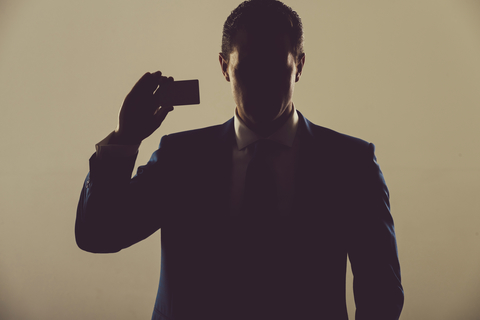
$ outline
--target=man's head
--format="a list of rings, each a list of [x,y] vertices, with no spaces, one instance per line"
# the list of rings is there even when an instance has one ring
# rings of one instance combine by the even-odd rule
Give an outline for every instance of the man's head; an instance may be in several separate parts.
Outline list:
[[[233,96],[236,103],[239,116],[251,127],[263,127],[287,117],[293,109],[291,100],[293,95],[294,84],[299,80],[305,59],[305,55],[303,51],[303,33],[301,19],[291,8],[276,0],[248,0],[239,5],[229,16],[224,25],[222,41],[222,51],[219,58],[223,73],[227,81],[231,83]]]
[[[289,37],[292,52],[297,60],[303,53],[303,28],[301,20],[297,13],[288,6],[277,0],[247,0],[242,3],[235,9],[231,13],[225,22],[223,29],[221,53],[224,57],[228,58],[235,44],[236,36],[239,30],[243,30],[250,34],[263,33],[264,36],[268,36],[268,33],[274,32],[283,33]]]

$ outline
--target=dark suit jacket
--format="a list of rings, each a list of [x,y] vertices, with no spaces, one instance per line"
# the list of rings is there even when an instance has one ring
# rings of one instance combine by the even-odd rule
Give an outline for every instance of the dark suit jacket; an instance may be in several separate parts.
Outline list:
[[[161,277],[152,319],[172,320],[215,319],[221,320],[238,319],[347,319],[345,296],[346,259],[348,254],[353,269],[356,319],[398,319],[403,305],[403,294],[393,221],[389,209],[388,191],[375,157],[373,144],[312,124],[299,113],[300,152],[295,185],[294,208],[290,214],[266,220],[231,215],[229,209],[232,145],[234,141],[233,118],[221,125],[165,136],[147,164],[139,168],[135,177],[130,179],[136,157],[105,160],[91,156],[89,173],[84,185],[78,207],[75,231],[78,246],[84,250],[97,253],[116,252],[142,240],[161,228]]]

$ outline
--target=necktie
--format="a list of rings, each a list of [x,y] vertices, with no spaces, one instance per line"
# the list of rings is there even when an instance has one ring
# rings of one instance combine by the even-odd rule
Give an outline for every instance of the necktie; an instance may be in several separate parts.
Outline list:
[[[238,251],[239,265],[242,270],[238,277],[240,291],[244,294],[245,303],[254,310],[268,309],[268,301],[275,300],[273,292],[278,292],[276,288],[283,283],[276,270],[281,263],[277,252],[284,247],[279,246],[276,224],[278,208],[278,198],[274,171],[272,165],[272,157],[279,151],[280,145],[272,140],[260,139],[253,146],[253,155],[247,167],[243,203],[243,218],[240,226]]]
[[[278,147],[274,141],[262,139],[254,143],[254,149],[253,156],[248,165],[246,173],[243,206],[243,210],[246,215],[258,217],[266,217],[274,215],[276,211],[278,202],[274,171],[271,162],[272,155]]]

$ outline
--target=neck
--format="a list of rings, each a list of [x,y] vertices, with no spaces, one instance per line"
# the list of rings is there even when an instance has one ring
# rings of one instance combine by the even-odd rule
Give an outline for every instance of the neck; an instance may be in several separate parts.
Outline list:
[[[271,135],[282,127],[286,122],[292,114],[294,109],[293,104],[289,104],[291,105],[278,117],[271,122],[263,123],[257,123],[250,121],[244,117],[237,111],[237,115],[246,125],[250,129],[262,137],[267,137]]]

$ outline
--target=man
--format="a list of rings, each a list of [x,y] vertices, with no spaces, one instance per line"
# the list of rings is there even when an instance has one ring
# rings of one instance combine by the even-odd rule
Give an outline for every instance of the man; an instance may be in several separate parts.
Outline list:
[[[243,3],[232,12],[225,23],[219,60],[224,77],[231,85],[236,108],[234,118],[221,125],[165,136],[147,164],[139,168],[135,177],[130,179],[140,142],[154,132],[173,108],[163,104],[157,86],[168,86],[173,79],[164,77],[158,72],[144,75],[127,96],[120,111],[117,129],[97,146],[97,152],[90,158],[90,171],[83,188],[77,212],[76,237],[78,246],[87,251],[101,253],[116,252],[144,239],[161,227],[161,277],[152,319],[348,319],[345,300],[345,276],[347,254],[352,264],[357,319],[398,319],[403,305],[403,297],[393,221],[389,211],[388,191],[374,155],[374,145],[313,124],[297,111],[292,101],[295,83],[299,81],[305,61],[301,20],[292,9],[275,0],[251,0]]]

